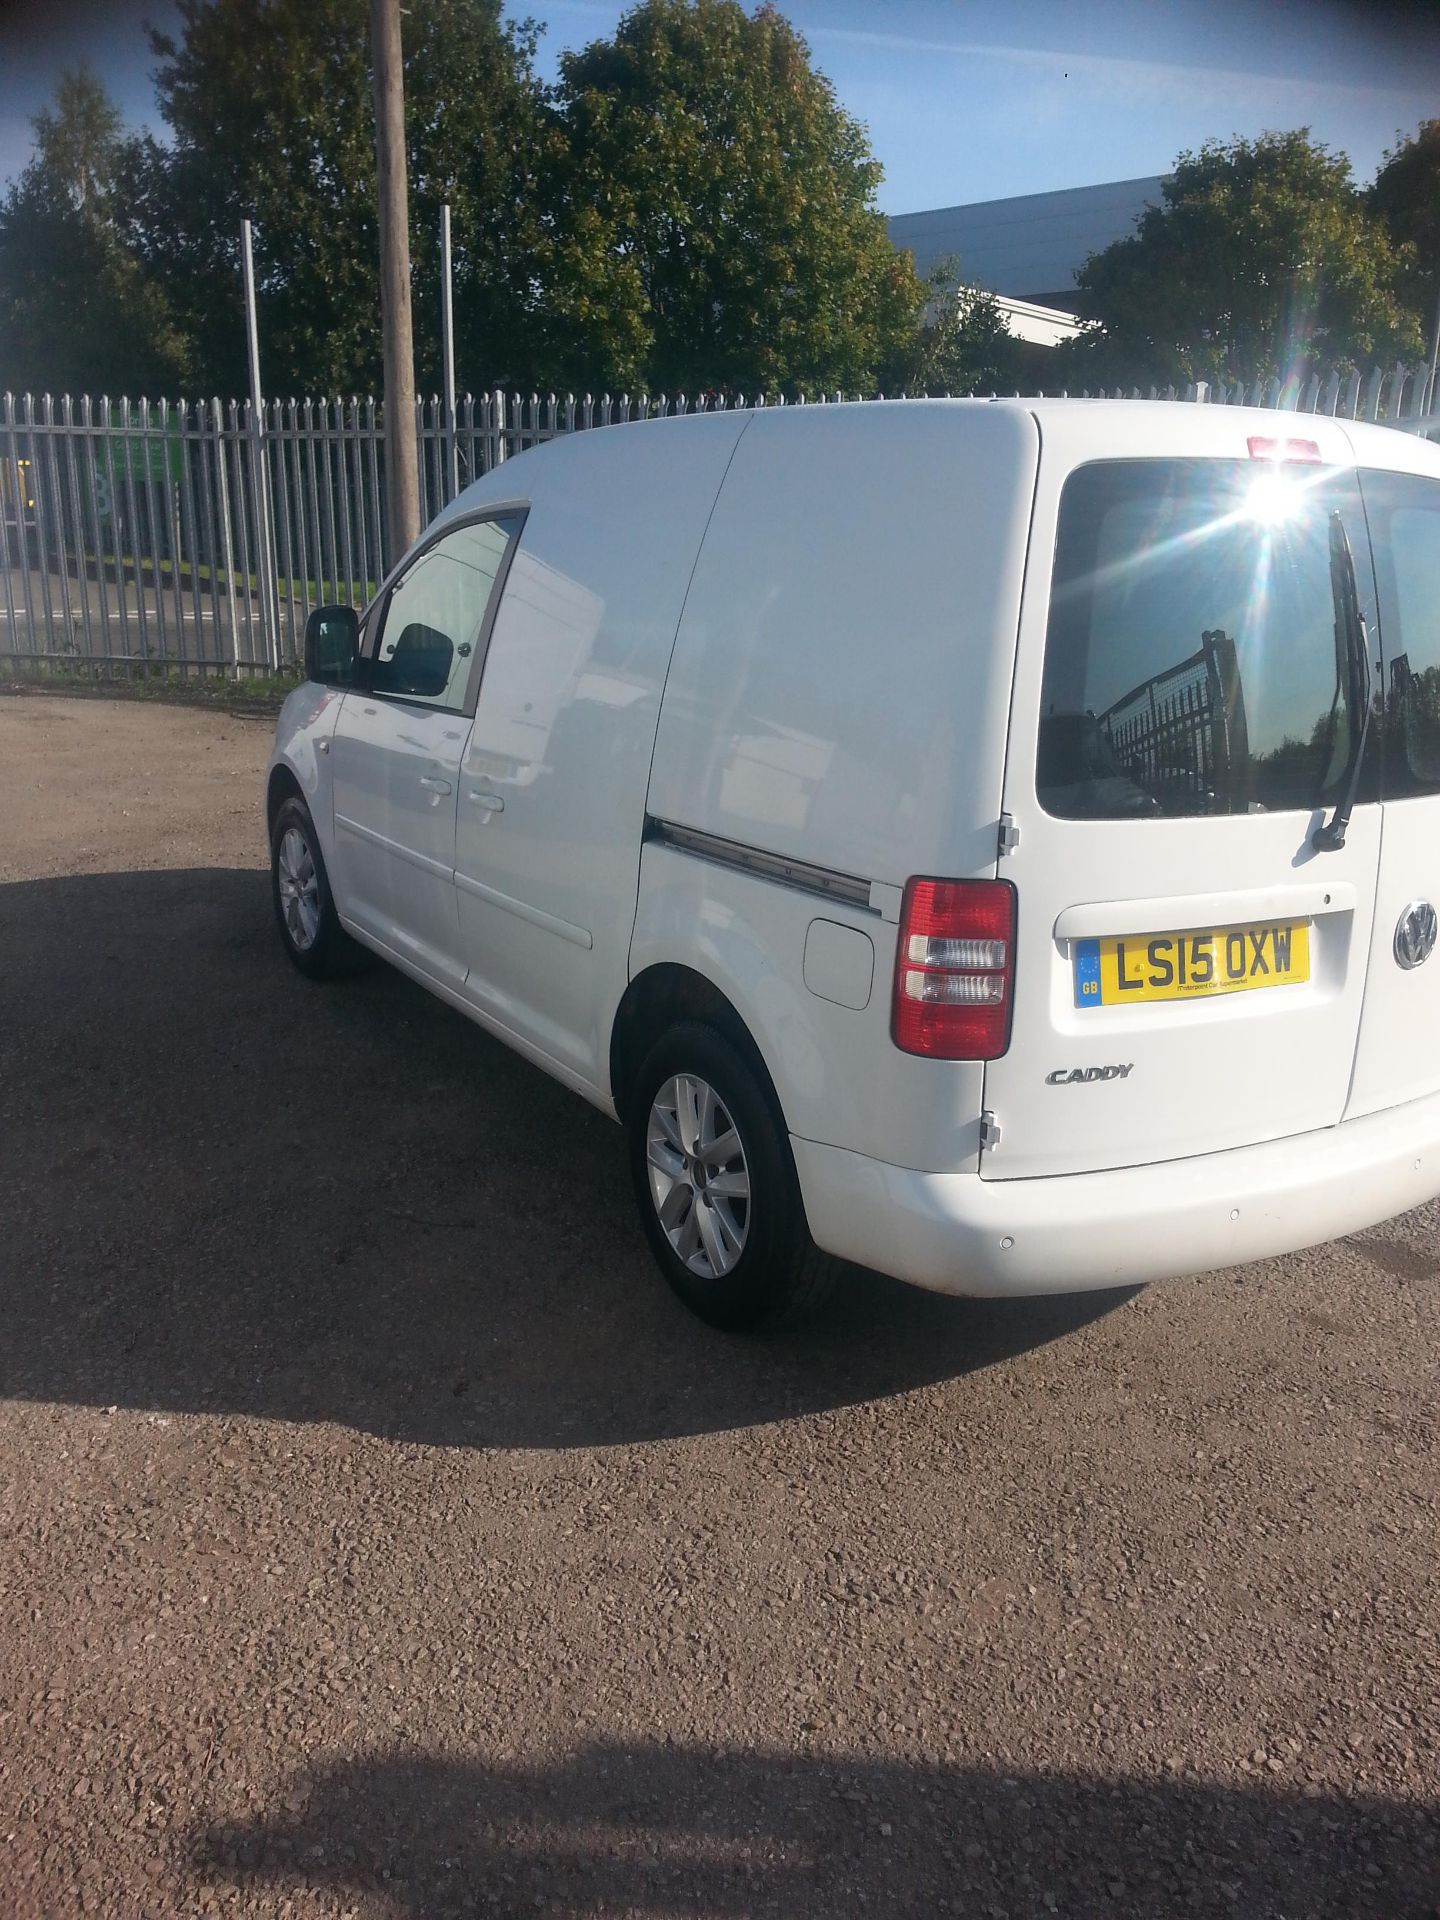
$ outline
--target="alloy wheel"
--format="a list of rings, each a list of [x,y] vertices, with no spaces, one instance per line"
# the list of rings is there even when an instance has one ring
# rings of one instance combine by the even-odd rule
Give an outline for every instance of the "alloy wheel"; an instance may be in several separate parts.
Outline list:
[[[743,1143],[727,1108],[711,1086],[698,1076],[678,1073],[663,1083],[652,1102],[647,1131],[647,1162],[650,1190],[660,1223],[673,1251],[686,1267],[700,1278],[723,1278],[732,1271],[744,1250],[750,1222],[751,1200],[750,1176]]]
[[[318,935],[321,915],[319,881],[315,858],[305,836],[297,826],[287,826],[281,839],[277,856],[277,879],[281,908],[287,933],[297,951],[306,952],[313,946]]]

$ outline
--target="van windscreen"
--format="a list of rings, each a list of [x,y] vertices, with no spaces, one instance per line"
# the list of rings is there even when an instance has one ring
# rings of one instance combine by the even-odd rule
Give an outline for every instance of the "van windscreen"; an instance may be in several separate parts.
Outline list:
[[[1355,552],[1362,604],[1368,606],[1365,526],[1354,475],[1329,468],[1247,460],[1128,460],[1090,464],[1071,474],[1062,492],[1046,646],[1037,757],[1037,796],[1048,813],[1074,819],[1134,819],[1316,808],[1330,804],[1344,787],[1360,729],[1332,588],[1332,520],[1338,512]]]

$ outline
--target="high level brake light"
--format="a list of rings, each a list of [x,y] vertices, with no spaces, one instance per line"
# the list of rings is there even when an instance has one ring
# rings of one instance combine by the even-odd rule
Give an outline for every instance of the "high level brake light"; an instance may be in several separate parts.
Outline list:
[[[1282,527],[1302,513],[1306,505],[1307,489],[1293,471],[1294,465],[1320,463],[1319,446],[1314,440],[1252,436],[1246,441],[1250,457],[1256,463],[1246,497],[1244,512],[1249,520],[1272,531]]]
[[[892,1039],[903,1052],[953,1060],[988,1060],[1002,1055],[1008,1045],[1012,1007],[1017,892],[1010,882],[912,878],[905,887],[900,920],[892,1014]]]
[[[1251,459],[1289,463],[1320,463],[1321,455],[1318,443],[1311,439],[1250,436],[1246,442]]]

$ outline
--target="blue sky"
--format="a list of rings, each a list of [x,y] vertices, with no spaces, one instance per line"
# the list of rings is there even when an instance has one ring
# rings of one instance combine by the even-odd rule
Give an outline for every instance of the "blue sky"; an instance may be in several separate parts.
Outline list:
[[[794,0],[785,7],[848,109],[865,121],[886,174],[879,203],[892,212],[1164,172],[1178,151],[1210,139],[1308,123],[1318,137],[1349,154],[1359,179],[1369,179],[1395,135],[1440,112],[1440,8],[1331,0],[964,0]],[[148,120],[152,110],[142,21],[173,18],[173,0],[0,0],[0,182],[18,172],[30,153],[29,121],[65,65],[87,57],[133,122]],[[611,0],[525,0],[507,10],[545,21],[541,69],[552,77],[561,50],[609,33],[623,9]]]
[[[889,213],[1166,172],[1178,151],[1209,139],[1309,124],[1316,136],[1349,154],[1358,177],[1368,181],[1397,134],[1440,112],[1440,0],[1434,8],[1328,4],[1322,0],[993,0],[781,0],[847,108],[866,123],[886,177],[878,197]],[[623,9],[607,0],[545,0],[508,10],[547,21],[541,56],[548,75],[561,49],[609,32]]]

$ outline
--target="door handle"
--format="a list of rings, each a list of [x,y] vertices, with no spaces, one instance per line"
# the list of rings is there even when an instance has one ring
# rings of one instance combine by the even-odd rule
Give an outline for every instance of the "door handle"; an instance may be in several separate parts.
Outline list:
[[[419,783],[425,789],[438,795],[447,795],[451,793],[452,789],[451,783],[438,777],[422,776]]]
[[[470,802],[483,810],[496,813],[503,812],[505,803],[503,798],[497,794],[483,790],[471,789],[468,795]]]

